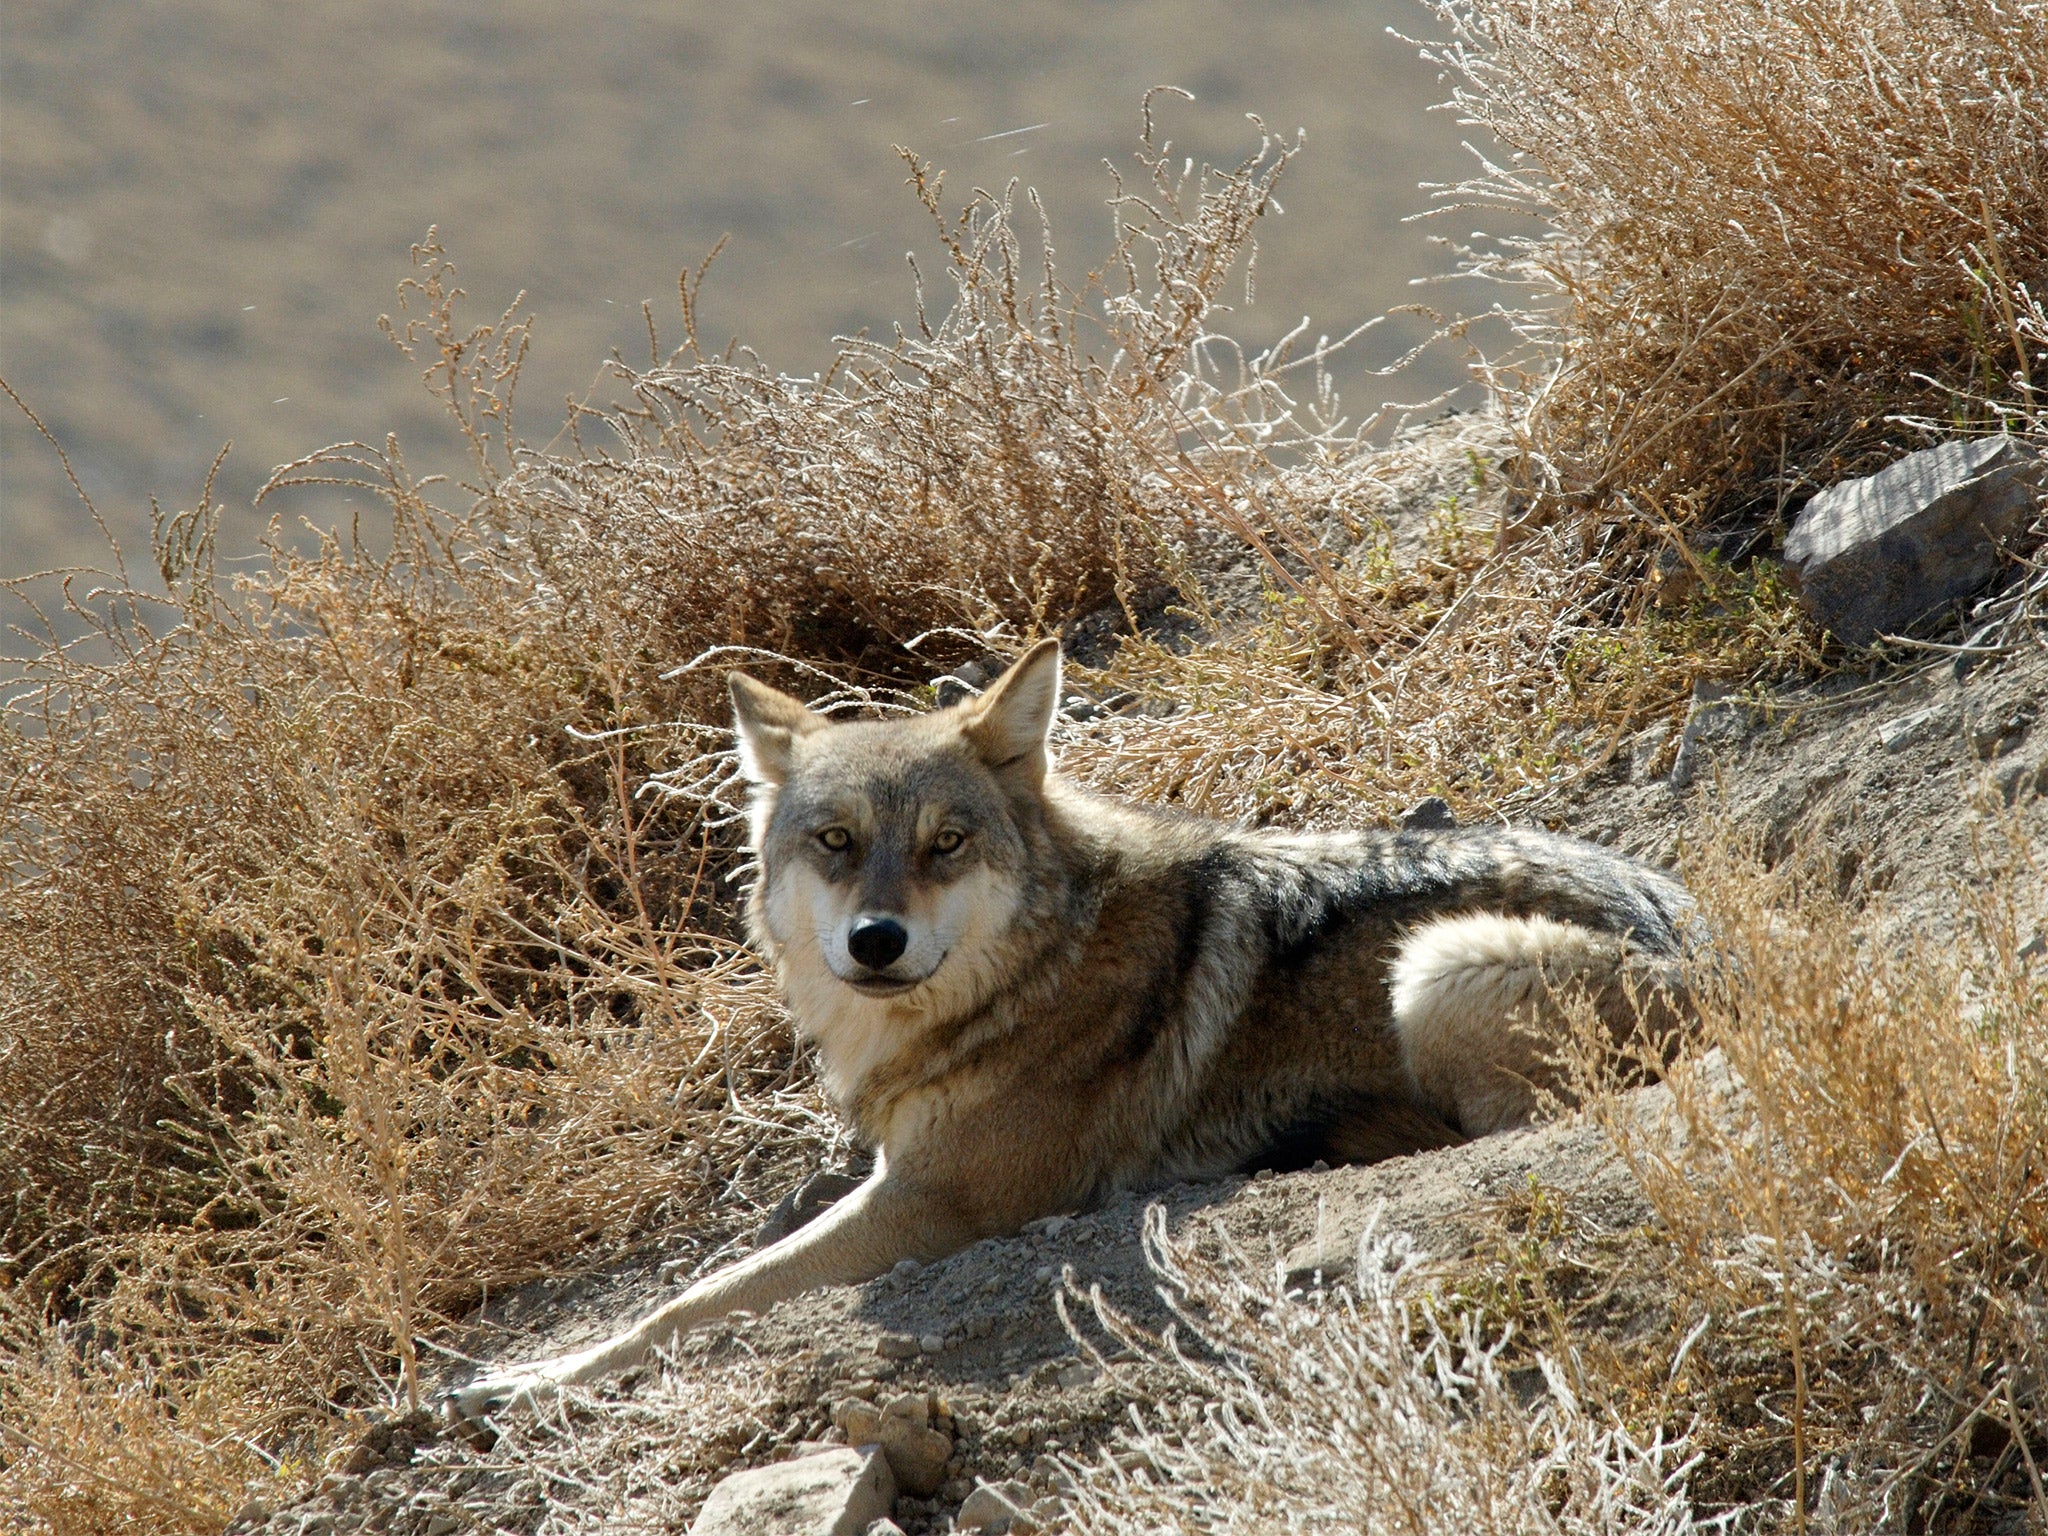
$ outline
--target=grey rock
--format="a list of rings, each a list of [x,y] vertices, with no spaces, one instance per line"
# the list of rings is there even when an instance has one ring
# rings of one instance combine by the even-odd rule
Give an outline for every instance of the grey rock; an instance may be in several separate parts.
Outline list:
[[[1849,645],[1866,645],[1882,634],[1899,632],[1986,585],[1997,572],[2001,544],[2019,532],[2040,495],[2041,455],[2013,438],[2001,436],[1948,443],[1906,456],[1875,475],[1831,486],[1811,499],[1798,515],[1784,546],[1784,561],[1809,616]]]
[[[888,1518],[895,1499],[895,1484],[887,1459],[878,1451],[846,1448],[734,1474],[717,1485],[691,1528],[691,1536],[863,1536],[875,1521]]]
[[[1953,727],[1958,723],[1958,712],[1952,704],[1940,703],[1917,710],[1880,726],[1878,732],[1879,741],[1885,751],[1895,753],[1904,751]]]
[[[876,1340],[876,1353],[885,1360],[904,1360],[913,1358],[921,1354],[921,1346],[917,1337],[896,1333],[884,1333]]]
[[[1015,1522],[1027,1516],[1035,1497],[1030,1487],[1021,1481],[1009,1480],[997,1484],[980,1486],[963,1502],[955,1520],[956,1528],[965,1531],[983,1531],[1002,1522]]]
[[[898,1487],[913,1496],[927,1497],[936,1491],[945,1477],[945,1468],[953,1453],[953,1437],[929,1428],[920,1420],[885,1414],[880,1427],[880,1443]]]
[[[1992,781],[2001,804],[2009,807],[2033,795],[2048,792],[2048,759],[2038,768],[2022,759],[2008,762],[1993,772]]]
[[[1431,830],[1455,828],[1458,824],[1451,806],[1443,797],[1432,795],[1420,801],[1401,815],[1399,825],[1402,830]]]

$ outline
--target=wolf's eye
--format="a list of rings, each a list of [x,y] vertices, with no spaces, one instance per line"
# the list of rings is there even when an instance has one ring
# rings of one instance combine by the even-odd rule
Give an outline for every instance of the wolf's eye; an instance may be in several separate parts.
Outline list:
[[[935,852],[942,855],[953,853],[963,846],[967,839],[967,835],[958,829],[948,828],[940,832],[933,840],[932,847]]]
[[[851,845],[851,835],[844,827],[833,826],[824,829],[816,834],[818,840],[827,850],[835,852],[845,851]]]

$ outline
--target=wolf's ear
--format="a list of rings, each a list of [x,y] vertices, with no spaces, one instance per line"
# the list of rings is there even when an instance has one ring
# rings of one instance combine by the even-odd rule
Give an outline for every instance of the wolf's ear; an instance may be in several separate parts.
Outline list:
[[[1047,639],[1026,653],[973,705],[963,730],[986,763],[995,768],[1018,766],[1041,778],[1047,767],[1046,739],[1058,704],[1061,675],[1061,648],[1057,639]]]
[[[781,785],[788,776],[794,738],[822,728],[828,723],[793,697],[736,671],[727,676],[743,773],[748,783]]]

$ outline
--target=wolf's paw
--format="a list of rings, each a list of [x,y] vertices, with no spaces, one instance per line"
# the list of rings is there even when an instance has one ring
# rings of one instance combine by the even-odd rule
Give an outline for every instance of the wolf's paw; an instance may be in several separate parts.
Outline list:
[[[488,1372],[444,1394],[438,1401],[442,1415],[452,1423],[473,1422],[492,1414],[531,1411],[545,1407],[557,1400],[564,1388],[582,1379],[582,1356],[572,1355],[528,1365]]]

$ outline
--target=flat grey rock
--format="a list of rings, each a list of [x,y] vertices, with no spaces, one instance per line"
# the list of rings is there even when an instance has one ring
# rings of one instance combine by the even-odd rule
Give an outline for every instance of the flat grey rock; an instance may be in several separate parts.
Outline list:
[[[862,1536],[874,1522],[890,1517],[896,1490],[887,1460],[878,1447],[837,1449],[735,1474],[718,1483],[691,1528],[691,1536]]]
[[[2038,498],[2042,464],[2038,452],[2008,436],[1951,442],[1910,454],[1875,475],[1830,486],[1811,499],[1798,515],[1784,545],[1784,562],[1811,617],[1848,645],[1865,645],[1884,634],[1900,632],[1987,585],[1999,569],[2000,546],[2020,532]]]

